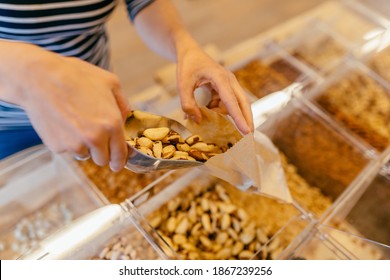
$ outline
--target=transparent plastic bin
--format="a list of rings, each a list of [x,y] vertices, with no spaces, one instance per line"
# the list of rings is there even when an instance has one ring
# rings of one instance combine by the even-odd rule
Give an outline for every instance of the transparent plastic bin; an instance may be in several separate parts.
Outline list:
[[[378,16],[368,12],[368,9],[363,8],[355,1],[340,1],[340,8],[335,11],[335,12],[326,22],[331,30],[338,34],[343,38],[346,39],[351,47],[358,47],[377,34],[383,32],[387,23]]]
[[[159,260],[178,259],[177,255],[169,245],[165,243],[150,225],[142,221],[136,213],[135,208],[131,212],[133,217],[125,219],[119,222],[97,240],[88,244],[87,246],[81,247],[77,253],[80,259],[109,260]]]
[[[351,135],[310,102],[304,98],[297,96],[281,111],[271,116],[258,130],[268,135],[288,163],[285,171],[291,194],[298,204],[308,211],[313,213],[318,218],[325,215],[348,193],[350,188],[354,187],[354,183],[365,167],[377,158],[377,154],[372,154],[370,147]],[[294,182],[289,185],[289,181]]]
[[[343,2],[347,5],[370,16],[380,22],[384,25],[386,25],[390,24],[390,9],[388,1],[384,0],[348,0]]]
[[[280,42],[280,46],[284,49],[291,55],[315,71],[317,71],[320,75],[325,76],[330,72],[334,70],[350,52],[350,47],[344,38],[331,30],[324,22],[317,20],[309,20],[306,25],[306,27],[296,31],[282,41]]]
[[[135,194],[154,181],[168,173],[169,172],[164,170],[148,173],[136,173],[124,168],[118,172],[114,172],[107,166],[101,167],[96,165],[91,159],[87,161],[79,162],[73,161],[74,168],[79,171],[79,175],[88,179],[104,197],[111,203],[120,203]]]
[[[66,157],[54,155],[42,146],[38,146],[21,152],[1,162],[0,167],[0,259],[16,259],[23,253],[57,230],[61,228],[80,216],[93,210],[107,203],[106,199],[101,196],[87,180],[82,180],[71,166]]]
[[[286,250],[280,259],[299,260],[382,260],[389,259],[390,255],[390,247],[381,245],[371,241],[340,230],[322,225],[318,225],[305,237],[299,245]]]
[[[365,177],[360,180],[354,191],[353,191],[339,203],[339,205],[326,217],[321,222],[322,225],[336,228],[341,231],[346,232],[358,237],[366,239],[388,248],[387,254],[383,256],[390,260],[390,186],[389,169],[386,163],[376,168],[371,168],[371,171],[367,173]],[[390,153],[387,153],[387,161],[390,157]]]
[[[310,90],[304,97],[308,98],[314,102],[342,125],[345,129],[370,145],[378,151],[384,151],[390,144],[390,92],[386,82],[364,65],[355,60],[350,59],[344,62],[344,66],[333,73],[326,82]]]
[[[368,67],[382,78],[387,82],[388,87],[390,83],[390,74],[388,70],[390,66],[390,32],[383,35],[380,35],[373,40],[378,40],[373,44],[371,44],[371,50],[365,53],[365,55],[362,59]]]
[[[72,222],[38,243],[22,255],[19,259],[24,260],[86,260],[90,259],[99,260],[144,260],[167,259],[177,259],[175,252],[165,243],[158,236],[156,232],[144,219],[130,202],[124,202],[120,204],[109,204],[99,208],[86,214]]]
[[[181,259],[255,259],[257,251],[271,240],[273,236],[281,231],[286,232],[265,258],[275,258],[312,223],[312,219],[307,213],[296,206],[279,202],[253,193],[244,193],[233,186],[221,180],[203,173],[199,170],[193,168],[171,184],[155,185],[146,188],[131,199],[133,204],[160,236],[156,241],[169,244]]]
[[[299,82],[306,86],[310,86],[321,79],[315,72],[308,67],[289,55],[286,51],[273,42],[268,42],[263,46],[258,48],[258,52],[246,52],[246,48],[237,48],[232,51],[227,51],[224,55],[224,66],[234,73],[240,85],[252,95],[250,99],[253,101],[263,97],[273,92],[281,90],[295,82]]]

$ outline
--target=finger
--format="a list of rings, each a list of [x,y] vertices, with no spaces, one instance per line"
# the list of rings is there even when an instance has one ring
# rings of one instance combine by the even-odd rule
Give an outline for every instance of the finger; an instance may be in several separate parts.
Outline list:
[[[233,118],[234,122],[240,131],[245,134],[249,133],[251,130],[242,112],[236,96],[234,91],[230,85],[230,81],[225,79],[221,80],[215,80],[215,85],[216,89],[219,94],[222,101],[226,107],[228,111],[230,116]]]
[[[255,130],[254,129],[253,116],[250,102],[247,96],[235,77],[231,79],[231,85],[235,93],[240,107],[246,121],[251,131]]]
[[[119,81],[116,83],[115,83],[112,89],[116,102],[120,110],[122,117],[123,120],[125,121],[127,117],[131,110],[131,107],[129,102],[125,95],[119,82]]]
[[[188,117],[195,121],[195,122],[200,123],[202,119],[201,111],[200,110],[195,99],[194,94],[194,88],[189,81],[183,81],[179,83],[179,92],[181,103],[182,110],[188,115]]]
[[[76,160],[83,161],[88,160],[90,157],[90,152],[88,148],[83,144],[81,143],[77,143],[79,144],[74,145],[72,149],[71,147],[71,152]]]
[[[102,137],[97,138],[96,137],[94,141],[89,141],[88,148],[89,146],[90,153],[93,160],[96,164],[100,166],[104,166],[108,164],[109,162],[109,146],[108,139],[106,134],[105,133],[104,137],[102,133]]]
[[[219,107],[219,105],[221,102],[221,100],[218,94],[214,89],[210,89],[211,93],[211,98],[209,102],[206,107],[210,109]]]
[[[117,130],[112,136],[110,140],[110,166],[111,170],[115,171],[119,171],[122,170],[127,160],[128,152],[127,145],[125,141],[125,134],[124,130],[122,126],[120,126]]]
[[[213,89],[211,89],[211,93],[212,93],[211,99],[207,106],[207,108],[224,115],[228,114],[228,111],[226,107],[221,100],[218,93]]]

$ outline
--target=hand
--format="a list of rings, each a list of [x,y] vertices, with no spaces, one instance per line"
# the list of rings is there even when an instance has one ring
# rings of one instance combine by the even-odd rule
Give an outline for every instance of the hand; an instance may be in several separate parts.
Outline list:
[[[201,113],[194,97],[194,90],[199,87],[206,86],[209,88],[212,95],[208,107],[220,113],[229,113],[238,128],[242,133],[246,134],[254,130],[253,119],[249,100],[237,80],[233,73],[232,73],[217,63],[206,54],[199,47],[195,46],[188,49],[180,55],[179,52],[178,61],[177,76],[179,92],[181,99],[182,110],[197,122],[201,122]]]
[[[76,58],[69,58],[35,48],[34,53],[29,55],[37,59],[28,62],[28,73],[24,73],[19,85],[21,94],[24,98],[20,105],[25,109],[35,129],[46,145],[56,153],[69,152],[76,156],[83,157],[90,154],[95,163],[101,166],[109,163],[112,170],[117,171],[123,168],[126,161],[128,152],[125,140],[124,121],[129,111],[129,106],[116,76],[111,73]]]

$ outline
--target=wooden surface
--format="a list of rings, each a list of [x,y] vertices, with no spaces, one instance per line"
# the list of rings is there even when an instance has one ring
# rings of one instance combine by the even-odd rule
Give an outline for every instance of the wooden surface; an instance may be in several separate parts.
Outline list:
[[[179,11],[186,25],[195,38],[203,45],[213,44],[221,51],[227,50],[239,43],[285,22],[289,19],[313,8],[327,1],[324,0],[302,0],[298,1],[282,0],[195,0],[172,0]],[[121,80],[123,88],[128,96],[132,95],[154,84],[153,75],[159,70],[170,62],[161,58],[148,49],[139,38],[128,19],[124,4],[119,4],[109,22],[108,29],[111,40],[111,58],[114,72],[118,75]]]

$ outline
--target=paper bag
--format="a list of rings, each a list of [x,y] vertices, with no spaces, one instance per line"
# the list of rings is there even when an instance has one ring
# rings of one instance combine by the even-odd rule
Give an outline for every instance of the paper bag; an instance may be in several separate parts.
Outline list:
[[[222,154],[217,155],[209,159],[202,168],[212,175],[228,182],[246,192],[250,188],[255,192],[291,203],[292,198],[287,185],[284,173],[277,148],[273,144],[271,140],[265,135],[258,131],[249,134],[243,137],[231,121],[225,116],[203,107],[201,108],[203,119],[202,123],[199,125],[188,119],[186,126],[192,133],[201,135],[205,142],[214,143],[220,146],[234,145],[228,150]]]

